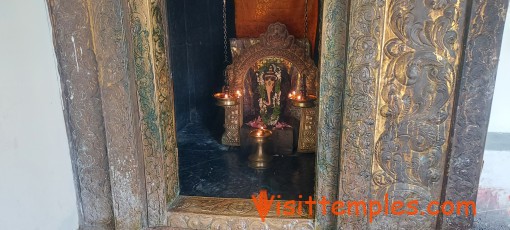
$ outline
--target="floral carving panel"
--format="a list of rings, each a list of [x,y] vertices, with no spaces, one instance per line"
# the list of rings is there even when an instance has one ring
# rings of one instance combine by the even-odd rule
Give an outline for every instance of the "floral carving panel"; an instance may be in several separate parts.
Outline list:
[[[381,45],[385,6],[384,1],[360,1],[351,1],[349,23],[346,77],[343,104],[343,114],[339,188],[338,199],[343,201],[356,200],[370,200],[370,181],[374,143],[376,111],[377,85],[381,62]],[[338,228],[349,229],[367,229],[367,218],[362,215],[340,215],[338,221]]]
[[[143,157],[143,161],[145,172],[145,187],[147,195],[147,213],[149,226],[158,226],[166,224],[167,203],[175,199],[178,194],[178,170],[173,103],[173,90],[170,76],[168,55],[166,49],[166,23],[163,19],[164,2],[157,0],[152,1],[144,0],[129,0],[130,25],[132,32],[134,71],[138,99]]]
[[[506,12],[508,5],[508,0],[494,0],[490,1],[480,0],[473,1],[470,22],[470,26],[466,41],[466,50],[463,60],[462,76],[459,83],[460,92],[454,127],[452,139],[451,155],[445,184],[445,200],[449,200],[454,202],[476,200],[480,173],[482,166],[486,132],[488,127],[492,97],[494,90],[498,61],[502,40]],[[443,216],[439,225],[444,229],[469,229],[473,227],[473,216],[458,215],[455,213],[450,216]]]
[[[317,138],[316,193],[316,197],[325,197],[331,200],[337,199],[338,189],[341,123],[342,114],[343,84],[345,80],[346,47],[347,37],[347,17],[348,5],[346,0],[324,0],[323,5],[322,34],[320,66],[321,70],[320,76],[319,103],[318,107]],[[336,217],[331,214],[327,215],[316,213],[315,227],[318,229],[325,229],[336,226]]]
[[[274,207],[268,212],[264,222],[262,222],[258,212],[254,205],[252,200],[248,199],[226,198],[214,198],[200,197],[180,196],[175,202],[169,213],[168,218],[169,227],[164,229],[253,229],[262,230],[276,229],[303,230],[314,229],[313,220],[308,215],[308,209],[305,205],[301,214],[297,212],[293,215],[284,216],[277,214]]]
[[[442,181],[447,151],[453,108],[455,84],[458,74],[461,51],[465,7],[463,2],[454,0],[434,1],[395,0],[386,2],[387,11],[382,48],[384,56],[378,83],[378,95],[376,127],[372,173],[372,199],[384,201],[386,193],[390,203],[397,200],[407,202],[414,199],[419,201],[418,210],[425,212],[428,202],[441,200]],[[381,229],[397,225],[404,228],[417,229],[427,229],[434,228],[436,224],[436,215],[395,215],[379,215],[372,224],[370,228]]]

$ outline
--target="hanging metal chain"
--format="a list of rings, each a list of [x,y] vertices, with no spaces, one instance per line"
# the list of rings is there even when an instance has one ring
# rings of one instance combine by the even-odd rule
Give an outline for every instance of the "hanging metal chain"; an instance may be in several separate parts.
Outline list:
[[[224,44],[224,62],[227,63],[228,63],[228,55],[227,34],[226,14],[226,0],[223,0],[223,20]]]
[[[305,0],[305,20],[304,24],[305,28],[305,33],[304,37],[307,38],[308,32],[308,0]]]

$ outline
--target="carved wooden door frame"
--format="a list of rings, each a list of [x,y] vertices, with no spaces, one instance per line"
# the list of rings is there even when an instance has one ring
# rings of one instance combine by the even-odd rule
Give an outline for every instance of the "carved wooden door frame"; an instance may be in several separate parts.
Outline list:
[[[403,0],[370,1],[360,0],[323,0],[320,66],[320,91],[316,180],[316,197],[325,197],[329,200],[359,200],[380,199],[377,194],[387,188],[404,188],[417,195],[419,190],[443,201],[475,200],[479,177],[507,5],[507,0],[470,0],[419,1]],[[47,0],[52,25],[61,81],[65,116],[79,206],[80,229],[138,229],[148,227],[169,226],[183,228],[248,228],[329,229],[338,227],[363,229],[412,224],[427,228],[457,229],[472,226],[473,218],[456,215],[425,219],[387,216],[370,225],[366,217],[323,215],[317,211],[314,218],[285,219],[271,216],[264,224],[260,221],[249,200],[243,199],[200,198],[179,196],[177,153],[173,100],[173,84],[169,65],[166,2],[162,0]],[[409,91],[399,85],[411,84],[412,79],[405,78],[411,60],[417,60],[412,66],[427,71],[438,70],[427,76],[429,80],[442,74],[443,78],[434,79],[432,86],[447,85],[425,93],[432,98],[438,98],[446,91],[444,106],[434,107],[441,130],[430,135],[442,133],[445,140],[434,146],[439,160],[429,168],[433,174],[424,177],[439,176],[431,185],[411,185],[395,174],[396,167],[381,164],[382,139],[395,141],[397,137],[388,137],[384,132],[403,122],[394,118],[399,112],[391,98],[416,103],[419,88]],[[411,28],[404,19],[402,28],[393,23],[403,17],[428,25]],[[430,111],[421,111],[406,119],[424,118]],[[391,153],[395,155],[404,153],[402,149],[393,149]],[[419,144],[426,143],[429,132],[425,133]],[[418,132],[429,130],[425,128],[409,129]],[[394,88],[384,88],[385,84],[395,84]],[[406,65],[396,65],[403,59]],[[417,150],[417,156],[425,155]]]

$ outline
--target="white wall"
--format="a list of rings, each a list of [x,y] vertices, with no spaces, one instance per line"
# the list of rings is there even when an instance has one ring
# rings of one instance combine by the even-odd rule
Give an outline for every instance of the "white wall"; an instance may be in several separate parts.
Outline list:
[[[0,229],[45,229],[52,230],[59,229],[70,230],[78,228],[78,214],[69,153],[59,90],[60,86],[52,40],[47,8],[44,0],[1,0],[0,5],[0,197]]]
[[[492,105],[490,121],[489,126],[489,132],[506,132],[510,133],[510,63],[510,12],[507,14],[503,38],[497,76],[494,96]]]

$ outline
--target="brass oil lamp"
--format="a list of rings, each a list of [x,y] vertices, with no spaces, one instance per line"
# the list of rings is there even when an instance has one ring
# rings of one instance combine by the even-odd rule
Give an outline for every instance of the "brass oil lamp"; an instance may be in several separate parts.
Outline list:
[[[313,107],[315,106],[315,102],[317,98],[315,95],[309,94],[307,93],[306,84],[306,75],[303,75],[303,78],[300,85],[299,93],[296,93],[296,91],[294,91],[288,95],[288,97],[291,101],[293,106],[301,108],[308,108]]]
[[[225,72],[225,85],[223,88],[222,92],[216,93],[212,96],[216,99],[216,105],[225,107],[226,106],[231,106],[238,105],[239,103],[239,99],[240,99],[242,95],[239,89],[234,93],[233,94],[230,90],[229,83]]]
[[[248,157],[249,161],[249,166],[256,169],[264,169],[268,167],[269,163],[272,159],[272,155],[271,155],[265,151],[264,147],[264,143],[268,142],[267,141],[267,138],[271,136],[272,132],[269,130],[263,128],[252,130],[249,134],[254,140],[256,145],[255,147],[255,151],[251,153]]]
[[[216,101],[216,105],[221,106],[231,106],[238,105],[239,103],[239,99],[241,96],[241,94],[239,90],[237,90],[235,94],[230,93],[228,90],[224,90],[223,92],[217,93],[213,95],[215,97]]]

